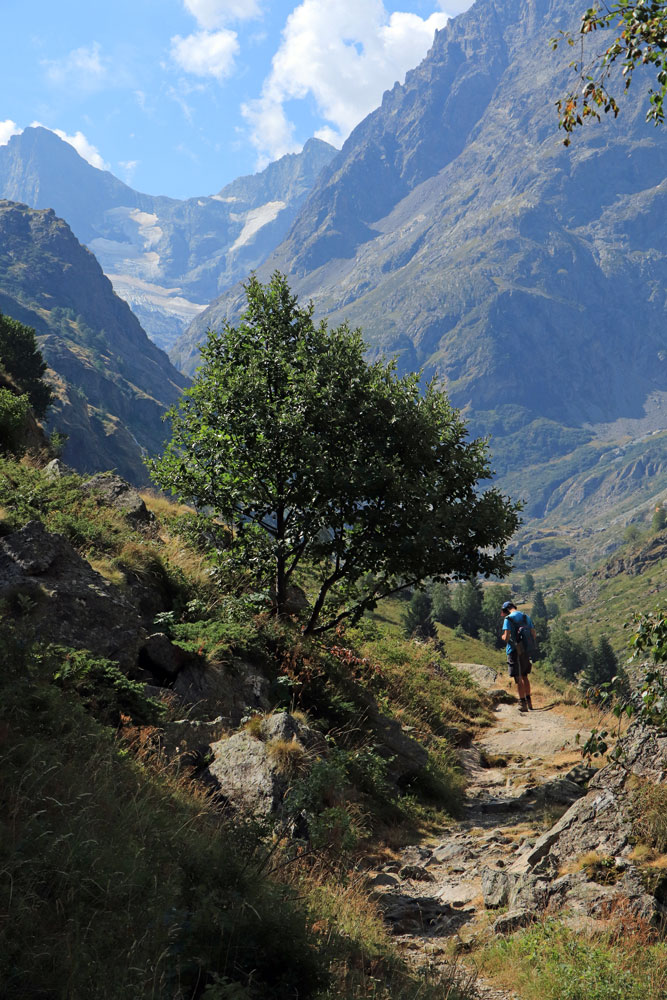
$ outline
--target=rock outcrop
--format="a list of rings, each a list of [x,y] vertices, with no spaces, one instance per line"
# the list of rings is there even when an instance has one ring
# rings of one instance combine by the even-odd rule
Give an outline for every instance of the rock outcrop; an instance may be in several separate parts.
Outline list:
[[[40,521],[35,520],[0,540],[0,599],[8,603],[16,613],[30,620],[38,635],[46,640],[75,648],[84,648],[99,656],[118,661],[126,670],[136,667],[139,650],[146,637],[146,633],[136,609],[76,551],[63,535],[48,532]]]
[[[280,815],[287,791],[293,781],[308,771],[314,759],[326,751],[326,744],[320,735],[288,713],[272,714],[263,720],[256,733],[245,730],[211,745],[213,760],[208,769],[208,776],[223,797],[241,811],[258,818],[273,818]]]

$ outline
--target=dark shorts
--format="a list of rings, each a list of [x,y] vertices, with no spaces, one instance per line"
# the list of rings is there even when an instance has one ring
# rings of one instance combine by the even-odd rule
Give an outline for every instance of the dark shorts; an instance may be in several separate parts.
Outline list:
[[[523,649],[514,649],[507,656],[509,676],[515,679],[526,676],[532,671],[532,665],[530,659]]]

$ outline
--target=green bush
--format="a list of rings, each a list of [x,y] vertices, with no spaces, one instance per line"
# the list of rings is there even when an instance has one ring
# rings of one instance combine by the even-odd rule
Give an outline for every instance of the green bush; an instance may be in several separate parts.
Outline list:
[[[30,406],[28,395],[17,396],[6,388],[0,388],[0,450],[9,454],[18,455],[22,452],[25,433],[25,426]]]
[[[622,947],[610,943],[603,938],[589,939],[553,920],[549,920],[513,937],[498,940],[485,951],[483,965],[492,971],[499,972],[509,979],[525,1000],[663,1000],[667,983],[667,954],[663,946],[643,947],[639,956],[631,946],[626,952]]]
[[[165,713],[161,703],[147,697],[144,692],[144,684],[131,680],[111,661],[94,657],[86,651],[69,649],[62,647],[49,647],[47,654],[50,659],[58,664],[52,675],[57,684],[65,691],[74,693],[90,713],[103,725],[119,726],[122,715],[128,715],[135,724],[156,725]]]

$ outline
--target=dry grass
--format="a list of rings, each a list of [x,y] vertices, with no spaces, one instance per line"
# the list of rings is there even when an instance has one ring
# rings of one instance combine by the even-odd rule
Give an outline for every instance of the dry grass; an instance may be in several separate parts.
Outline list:
[[[288,778],[294,778],[304,773],[307,768],[309,756],[304,746],[295,740],[279,739],[273,739],[267,745],[267,751],[270,757],[279,773]]]
[[[94,570],[115,586],[121,586],[125,581],[125,576],[112,559],[104,556],[97,557],[89,556],[87,560],[92,569]]]
[[[262,728],[262,724],[264,720],[264,716],[260,714],[254,714],[244,723],[243,728],[249,735],[258,740],[263,740]]]
[[[167,517],[180,516],[195,513],[194,508],[188,505],[178,503],[168,498],[159,492],[150,490],[144,490],[139,493],[147,508],[155,514],[160,519]]]

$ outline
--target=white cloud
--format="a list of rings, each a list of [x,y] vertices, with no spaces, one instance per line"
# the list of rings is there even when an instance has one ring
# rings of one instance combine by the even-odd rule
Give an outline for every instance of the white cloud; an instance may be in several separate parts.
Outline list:
[[[334,5],[327,0],[304,0],[288,17],[280,47],[273,59],[272,70],[264,83],[260,98],[243,105],[242,112],[251,127],[251,138],[260,155],[260,164],[298,148],[293,139],[293,126],[286,116],[284,106],[287,101],[312,96],[325,123],[318,135],[338,144],[342,143],[354,126],[379,104],[384,91],[420,62],[432,43],[435,30],[443,27],[448,16],[439,10],[424,20],[416,14],[399,12],[389,14],[381,0],[339,0]]]
[[[201,28],[209,31],[220,28],[232,21],[249,19],[260,15],[260,8],[257,0],[184,0],[185,7],[196,19]]]
[[[132,181],[135,171],[138,166],[140,161],[136,160],[132,160],[128,161],[120,161],[119,165],[122,169],[124,173],[125,179],[128,184]]]
[[[96,90],[107,81],[109,71],[107,63],[102,57],[100,44],[95,42],[88,47],[84,46],[71,51],[67,56],[60,60],[46,60],[43,64],[46,68],[47,76],[51,83],[57,86],[81,89],[88,91]]]
[[[235,57],[240,49],[236,33],[227,29],[212,32],[203,30],[186,37],[176,36],[171,39],[171,56],[175,63],[187,72],[203,77],[210,76],[220,80],[232,73]]]
[[[23,131],[21,130],[14,121],[8,119],[4,121],[0,121],[0,146],[6,145],[12,136],[19,134]]]
[[[69,135],[62,130],[58,129],[49,129],[55,134],[64,141],[70,144],[77,152],[80,156],[93,166],[101,170],[110,170],[109,164],[104,160],[96,147],[89,142],[82,132],[78,131],[73,135]],[[30,127],[40,127],[49,128],[38,121],[33,121]]]

